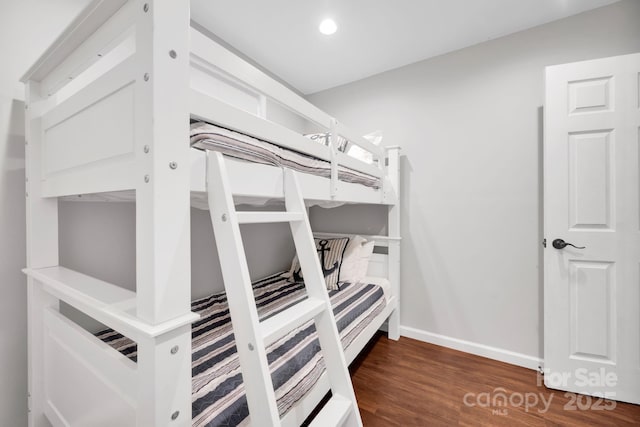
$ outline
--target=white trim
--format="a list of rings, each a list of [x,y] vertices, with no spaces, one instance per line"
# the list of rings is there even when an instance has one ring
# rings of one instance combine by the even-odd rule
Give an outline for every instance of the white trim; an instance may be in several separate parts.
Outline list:
[[[447,336],[430,332],[407,326],[401,325],[400,330],[402,336],[437,345],[503,362],[537,371],[544,361],[540,358],[512,351]]]

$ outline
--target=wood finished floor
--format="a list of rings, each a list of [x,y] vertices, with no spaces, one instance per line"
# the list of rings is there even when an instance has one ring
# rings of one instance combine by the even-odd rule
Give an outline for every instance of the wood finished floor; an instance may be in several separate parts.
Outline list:
[[[531,370],[405,338],[395,342],[380,334],[373,339],[368,348],[351,366],[352,377],[363,421],[365,427],[422,426],[640,426],[640,406],[615,402],[614,410],[578,409],[590,406],[585,396],[580,403],[576,401],[576,395],[552,390],[537,385],[537,373]],[[464,398],[467,393],[474,393],[466,398],[468,402],[477,402],[476,398],[484,393],[480,398],[481,404],[488,393],[492,396],[501,391],[516,405],[489,407],[485,405],[471,407],[464,404]],[[527,411],[524,404],[520,404],[517,394],[529,399],[531,406]],[[540,396],[551,402],[546,413]],[[601,401],[601,406],[613,405],[612,401]],[[539,403],[533,407],[535,394]],[[565,406],[576,408],[569,411]]]

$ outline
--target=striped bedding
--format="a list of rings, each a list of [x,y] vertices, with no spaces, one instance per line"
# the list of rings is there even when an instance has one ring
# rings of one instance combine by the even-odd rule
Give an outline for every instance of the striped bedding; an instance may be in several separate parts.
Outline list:
[[[218,293],[192,302],[192,310],[200,314],[202,318],[192,325],[192,413],[194,426],[235,426],[248,423],[248,409],[228,309],[225,293]],[[288,334],[267,348],[267,354],[277,399],[280,415],[284,416],[290,408],[308,392],[318,380],[324,370],[324,362],[319,351],[319,345],[313,322],[309,322],[298,329]],[[382,288],[376,285],[361,283],[341,283],[340,290],[329,292],[343,347],[347,348],[358,335],[384,308],[386,304]],[[280,272],[255,282],[253,286],[260,319],[265,319],[306,298],[303,284],[289,282]],[[135,343],[113,330],[106,330],[96,334],[99,338],[135,361],[137,356]]]
[[[203,122],[195,122],[191,124],[190,137],[191,146],[204,150],[215,150],[229,156],[253,162],[290,168],[299,171],[329,178],[331,173],[331,164],[326,161],[292,150],[240,133]],[[380,179],[339,165],[338,172],[338,179],[347,182],[360,184],[374,188],[380,188]]]

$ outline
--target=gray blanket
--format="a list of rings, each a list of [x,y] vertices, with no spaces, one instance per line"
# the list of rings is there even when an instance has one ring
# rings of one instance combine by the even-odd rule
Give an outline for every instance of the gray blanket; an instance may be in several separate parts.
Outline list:
[[[192,413],[194,426],[236,426],[247,422],[249,413],[225,293],[218,293],[192,302],[192,310],[200,314],[202,318],[192,325]],[[325,369],[314,324],[310,322],[298,329],[288,334],[267,348],[267,355],[281,417],[285,415],[290,408],[308,392],[319,379]],[[343,346],[345,350],[358,335],[384,308],[386,304],[382,289],[377,285],[360,283],[342,283],[339,290],[329,292],[335,317]],[[306,298],[303,284],[291,282],[278,273],[253,283],[254,293],[260,318],[265,319]],[[135,343],[113,330],[105,330],[96,335],[135,362],[137,356]]]
[[[202,122],[191,123],[191,146],[199,149],[218,151],[229,156],[253,162],[290,168],[301,172],[308,173],[328,178],[331,174],[331,163],[296,151],[281,147],[275,144],[240,133]],[[380,188],[380,179],[339,165],[338,170],[338,179],[342,181],[361,184],[373,188]],[[309,140],[309,145],[317,143]]]

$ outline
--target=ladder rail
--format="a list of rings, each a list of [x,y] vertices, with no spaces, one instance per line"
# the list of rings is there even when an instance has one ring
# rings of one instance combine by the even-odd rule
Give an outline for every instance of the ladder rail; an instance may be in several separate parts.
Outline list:
[[[303,272],[305,286],[308,296],[325,300],[327,309],[315,318],[316,328],[325,362],[326,369],[333,392],[351,401],[356,417],[356,425],[362,425],[355,395],[351,381],[344,353],[330,301],[325,282],[308,216],[306,214],[302,221],[290,223],[291,230],[301,268]],[[304,200],[294,171],[287,168],[284,172],[285,182],[285,205],[288,210],[306,212]]]
[[[206,181],[209,207],[217,245],[222,274],[225,285],[229,307],[250,415],[251,419],[258,420],[264,425],[279,425],[280,421],[273,384],[268,366],[266,351],[255,325],[259,325],[259,320],[237,216],[228,181],[223,155],[218,152],[207,151],[207,176]]]

